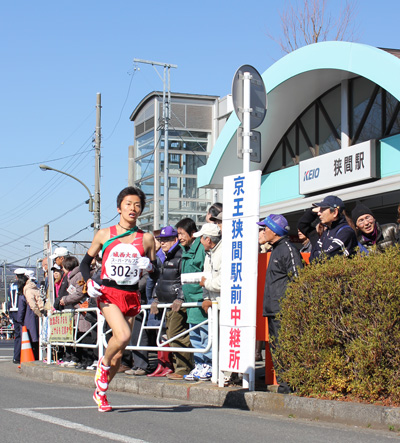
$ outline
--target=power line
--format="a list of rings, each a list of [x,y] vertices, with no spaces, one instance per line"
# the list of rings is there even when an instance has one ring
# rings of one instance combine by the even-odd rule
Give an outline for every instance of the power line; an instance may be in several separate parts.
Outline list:
[[[129,95],[133,79],[134,76],[137,68],[134,68],[134,70],[132,74],[131,75],[130,83],[129,84],[127,94],[125,100],[123,104],[120,112],[119,117],[110,135],[106,138],[104,138],[104,141],[106,141],[110,139],[115,131],[121,119],[123,111],[127,102]],[[129,71],[128,74],[129,76]]]
[[[62,214],[54,219],[49,221],[42,225],[40,227],[33,230],[28,233],[23,235],[18,238],[6,243],[0,245],[0,247],[3,247],[22,239],[35,232],[36,232],[44,227],[44,225],[49,224],[56,221],[71,212],[85,204],[86,204],[86,200],[80,204]]]
[[[66,159],[71,157],[75,157],[76,156],[81,155],[87,152],[91,152],[91,150],[87,150],[89,151],[84,151],[78,154],[78,153],[63,157],[51,160],[45,160],[38,162],[31,163],[19,165],[8,166],[0,167],[0,169],[7,169],[18,168],[22,167],[38,165],[40,164],[53,162]]]

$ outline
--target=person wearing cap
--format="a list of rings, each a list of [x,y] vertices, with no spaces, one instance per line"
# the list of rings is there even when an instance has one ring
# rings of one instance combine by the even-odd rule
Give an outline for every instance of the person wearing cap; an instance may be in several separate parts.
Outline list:
[[[266,274],[263,308],[263,316],[268,318],[268,328],[270,340],[270,346],[271,354],[274,360],[274,353],[279,345],[280,320],[276,317],[280,310],[280,302],[285,295],[288,282],[294,277],[298,276],[298,269],[303,268],[301,256],[297,248],[289,241],[288,236],[290,228],[286,219],[283,215],[271,214],[260,222],[258,222],[260,233],[264,240],[270,244],[272,250]],[[278,393],[286,394],[291,392],[289,385],[282,380],[277,371],[277,379],[279,384]]]
[[[63,247],[59,247],[55,248],[54,252],[50,257],[54,262],[56,264],[61,267],[62,267],[62,264],[65,257],[70,255],[70,253],[67,248]]]
[[[211,218],[214,218],[218,216],[218,214],[222,212],[223,207],[222,203],[216,202],[215,203],[211,205],[207,212],[206,217],[206,223],[208,223],[212,222]]]
[[[160,268],[160,274],[155,287],[155,293],[152,306],[156,308],[152,313],[158,313],[157,303],[172,303],[171,309],[166,312],[166,333],[168,340],[188,330],[187,315],[187,309],[181,307],[184,300],[184,295],[181,282],[181,269],[183,249],[180,246],[177,230],[171,226],[162,228],[157,238],[161,245],[160,250],[164,256],[160,258],[161,263]],[[193,367],[193,359],[190,353],[179,352],[171,354],[163,352],[163,354],[156,369],[150,376],[155,376],[160,377],[165,376],[170,379],[177,380],[182,379],[185,375],[189,374]],[[186,348],[190,347],[190,339],[188,334],[170,342],[170,346],[175,347]],[[173,357],[171,368],[170,356]]]
[[[18,268],[14,270],[15,278],[15,282],[11,283],[9,288],[10,294],[9,312],[14,326],[14,339],[13,362],[15,364],[20,364],[21,342],[21,334],[22,324],[18,320],[18,303],[19,299],[18,282],[18,275],[23,276],[28,271],[24,268]]]
[[[219,228],[222,233],[222,226],[223,214],[221,211],[219,214],[215,216],[211,216],[210,219],[210,223],[215,223]]]
[[[222,246],[221,231],[217,224],[209,223],[204,225],[203,225],[200,231],[194,234],[195,237],[199,237],[206,253],[204,265],[204,270],[205,276],[201,277],[200,285],[203,289],[203,300],[202,307],[206,313],[212,305],[212,301],[219,301],[221,286],[221,272],[222,250]],[[211,379],[212,373],[212,349],[210,349],[208,353],[204,355],[204,362],[203,367],[199,375],[199,380],[207,380]]]
[[[358,244],[355,232],[346,219],[344,210],[345,208],[343,201],[337,196],[329,195],[319,202],[313,204],[312,212],[315,218],[318,217],[323,227],[322,234],[313,245],[310,257],[310,262],[317,259],[322,256],[332,257],[336,255],[343,255],[346,257],[353,255]],[[308,224],[304,224],[298,228],[309,238],[314,229],[310,218]]]
[[[122,189],[117,198],[117,210],[119,214],[119,222],[113,226],[101,229],[96,233],[87,253],[81,262],[80,269],[83,277],[87,284],[88,295],[97,299],[98,306],[112,331],[112,336],[109,341],[104,356],[99,359],[95,377],[95,389],[93,398],[98,407],[98,412],[107,412],[112,410],[107,399],[106,392],[110,383],[119,369],[122,357],[126,347],[130,342],[135,316],[141,312],[141,305],[139,287],[139,281],[144,271],[148,272],[150,278],[156,278],[157,274],[155,244],[153,235],[139,229],[137,225],[138,220],[145,207],[146,197],[142,190],[132,186]],[[102,250],[101,286],[91,278],[91,264],[94,258]]]
[[[199,237],[193,235],[198,231],[195,222],[189,218],[184,218],[176,224],[180,244],[183,249],[181,271],[182,274],[203,272],[204,268],[205,251]],[[188,303],[197,302],[203,302],[203,290],[199,283],[189,283],[182,286],[184,294],[184,301]],[[192,347],[199,348],[205,348],[205,345],[208,341],[208,326],[204,325],[190,332],[190,340]],[[207,319],[207,315],[203,309],[198,307],[187,308],[187,312],[189,329],[201,323]],[[184,380],[197,380],[197,374],[203,369],[204,359],[204,354],[198,353],[193,354],[195,366],[190,373],[184,376]]]
[[[396,224],[392,223],[381,225],[377,222],[372,211],[367,206],[360,202],[357,203],[351,214],[352,219],[356,228],[357,237],[360,244],[360,250],[362,246],[368,250],[375,246],[379,251],[383,252],[387,247],[392,246],[396,243],[396,238],[397,228]]]

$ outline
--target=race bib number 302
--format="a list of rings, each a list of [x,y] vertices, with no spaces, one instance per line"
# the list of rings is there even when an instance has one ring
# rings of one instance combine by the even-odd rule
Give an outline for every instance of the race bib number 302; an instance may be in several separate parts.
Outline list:
[[[115,281],[118,285],[134,285],[139,281],[140,275],[140,271],[137,265],[138,260],[141,256],[136,247],[130,244],[126,244],[120,243],[112,248],[106,261],[105,268],[108,279]]]

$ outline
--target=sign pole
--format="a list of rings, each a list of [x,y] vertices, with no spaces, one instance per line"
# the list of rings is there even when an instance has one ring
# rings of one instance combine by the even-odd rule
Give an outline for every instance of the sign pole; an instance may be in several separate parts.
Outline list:
[[[243,82],[243,102],[244,106],[243,113],[243,172],[246,173],[250,171],[250,139],[251,135],[250,118],[252,110],[250,107],[251,106],[250,99],[250,92],[252,75],[248,72],[245,72]]]

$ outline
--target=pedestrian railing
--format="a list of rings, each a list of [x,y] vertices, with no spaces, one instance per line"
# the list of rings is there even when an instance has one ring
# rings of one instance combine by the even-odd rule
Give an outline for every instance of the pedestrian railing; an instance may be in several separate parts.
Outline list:
[[[5,327],[0,327],[0,338],[3,339],[9,340],[14,338],[14,328],[10,325]]]
[[[158,309],[162,311],[160,325],[156,326],[148,326],[147,322],[150,311],[151,305],[149,304],[141,306],[141,314],[143,314],[143,319],[136,346],[127,346],[125,350],[138,351],[155,351],[198,353],[207,353],[212,347],[212,381],[217,383],[218,371],[218,313],[217,302],[213,302],[212,306],[208,311],[208,318],[202,322],[184,331],[177,335],[166,340],[162,338],[165,321],[165,317],[172,304],[158,304]],[[113,330],[104,328],[105,320],[98,308],[80,308],[75,310],[65,310],[61,312],[71,312],[78,314],[74,325],[73,339],[66,341],[52,341],[49,333],[43,334],[43,329],[49,327],[49,320],[51,316],[40,318],[40,349],[41,353],[39,358],[43,359],[42,352],[47,347],[47,363],[51,364],[51,356],[54,349],[67,346],[97,349],[99,358],[104,355],[104,350],[107,346],[107,340]],[[206,348],[193,348],[172,347],[168,345],[194,330],[203,326],[208,324],[208,342]],[[90,329],[78,337],[79,327],[79,323],[89,311],[96,312],[96,323],[91,325]],[[141,339],[146,330],[153,330],[157,331],[156,338],[156,346],[140,346]],[[97,338],[96,343],[90,344],[82,343],[82,340],[92,332],[97,327]],[[181,308],[188,308],[201,307],[202,303],[183,303]]]

